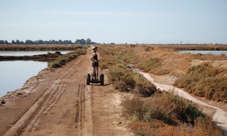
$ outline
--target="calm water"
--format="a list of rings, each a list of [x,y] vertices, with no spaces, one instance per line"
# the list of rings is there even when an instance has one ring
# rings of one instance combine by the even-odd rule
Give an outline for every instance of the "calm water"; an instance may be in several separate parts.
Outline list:
[[[200,51],[196,50],[198,51],[194,50],[187,50],[185,51],[178,51],[181,53],[187,53],[196,54],[200,53],[203,54],[211,54],[218,55],[225,54],[226,57],[227,55],[227,51]]]
[[[28,79],[38,74],[38,72],[47,67],[47,62],[29,61],[0,61],[0,97],[4,96],[7,92],[16,90],[17,89],[21,88]],[[27,56],[31,55],[44,54],[45,54],[49,51],[0,51],[0,56],[22,56],[27,55]],[[71,51],[61,51],[62,54],[66,54],[67,53]],[[50,52],[54,52],[56,51],[52,51]]]
[[[26,56],[24,55],[28,56],[42,54],[47,54],[48,52],[53,53],[55,53],[55,51],[0,51],[0,56]],[[69,52],[72,52],[70,51],[61,51],[61,54],[65,54]]]
[[[47,67],[47,62],[28,61],[0,61],[0,97],[4,96],[7,92],[12,91],[13,91],[22,87],[23,87],[24,83],[31,77],[37,75],[39,71]]]

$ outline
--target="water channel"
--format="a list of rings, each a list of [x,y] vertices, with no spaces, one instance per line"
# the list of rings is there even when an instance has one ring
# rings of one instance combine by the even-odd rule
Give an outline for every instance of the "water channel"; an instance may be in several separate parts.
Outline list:
[[[47,62],[29,61],[0,61],[0,97],[4,96],[7,92],[13,91],[22,87],[27,80],[33,76],[37,75],[39,71],[40,71],[48,66],[48,64]],[[0,51],[0,56],[22,56],[26,55],[28,56],[41,54],[45,54],[49,51]],[[66,54],[67,53],[71,51],[61,51],[62,54]],[[52,54],[55,51],[51,51]]]
[[[226,57],[227,55],[227,51],[214,51],[208,50],[210,51],[204,50],[185,50],[183,51],[178,51],[181,53],[186,53],[197,54],[201,53],[199,54],[209,54],[220,55],[225,54]]]

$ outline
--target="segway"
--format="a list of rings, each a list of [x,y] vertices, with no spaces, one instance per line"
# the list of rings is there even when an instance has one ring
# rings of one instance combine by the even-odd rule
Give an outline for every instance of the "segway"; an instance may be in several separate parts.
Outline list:
[[[101,83],[99,84],[103,86],[104,84],[104,74],[101,73],[99,77],[100,77],[99,80],[95,77],[97,77],[95,72],[94,74],[94,78],[92,78],[92,72],[91,72],[87,74],[87,80],[86,84],[89,85],[91,84],[89,83]]]

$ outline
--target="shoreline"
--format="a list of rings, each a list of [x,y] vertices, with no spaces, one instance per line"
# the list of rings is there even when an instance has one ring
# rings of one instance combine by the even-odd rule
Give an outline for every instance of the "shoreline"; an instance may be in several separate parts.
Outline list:
[[[29,95],[34,92],[32,92],[33,88],[35,88],[38,84],[39,81],[45,72],[50,71],[48,67],[41,69],[36,75],[32,76],[26,80],[21,88],[18,88],[14,90],[10,91],[7,92],[7,93],[0,97],[0,104],[1,102],[0,107],[3,101],[6,103],[7,99],[15,97],[15,96],[26,97],[26,95]]]

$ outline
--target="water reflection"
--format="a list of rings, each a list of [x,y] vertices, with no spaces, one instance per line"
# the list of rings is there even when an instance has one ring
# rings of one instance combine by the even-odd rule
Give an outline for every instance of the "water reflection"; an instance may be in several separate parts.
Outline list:
[[[212,51],[198,50],[186,50],[184,51],[178,51],[181,53],[186,53],[197,54],[201,53],[202,54],[211,54],[218,55],[225,54],[226,57],[227,55],[227,51]]]
[[[29,61],[0,61],[0,97],[4,96],[7,92],[12,91],[13,91],[22,87],[23,87],[24,84],[29,78],[38,74],[38,72],[47,67],[47,62]],[[0,56],[28,56],[42,54],[47,54],[48,52],[53,53],[56,51],[0,51]],[[62,55],[73,51],[60,51]]]
[[[0,61],[0,97],[4,96],[8,91],[13,91],[22,87],[27,80],[28,79],[33,76],[37,75],[39,71],[47,67],[47,62],[28,61]]]
[[[0,56],[29,56],[43,54],[47,54],[48,52],[53,53],[55,53],[55,51],[0,51]],[[61,54],[65,54],[69,52],[73,52],[71,51],[61,51],[60,50]]]

